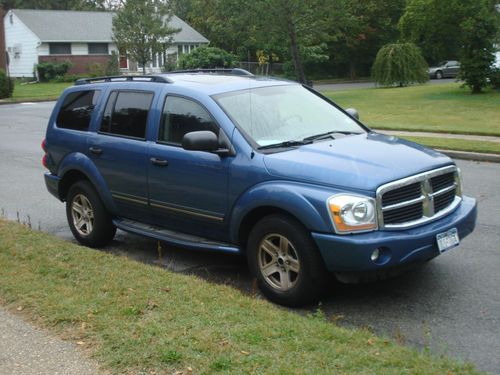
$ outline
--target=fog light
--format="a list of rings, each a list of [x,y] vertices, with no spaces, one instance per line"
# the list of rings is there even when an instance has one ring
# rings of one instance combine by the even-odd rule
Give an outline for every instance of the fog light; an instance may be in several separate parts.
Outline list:
[[[374,262],[376,262],[378,259],[380,255],[380,252],[378,248],[374,250],[371,255],[371,260]]]

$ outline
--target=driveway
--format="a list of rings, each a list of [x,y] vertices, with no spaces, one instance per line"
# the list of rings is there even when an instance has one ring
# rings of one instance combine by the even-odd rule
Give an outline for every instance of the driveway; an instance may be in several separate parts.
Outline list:
[[[443,354],[473,362],[481,369],[500,375],[500,254],[500,164],[457,161],[464,174],[465,192],[479,200],[478,227],[472,235],[463,240],[461,246],[441,256],[422,267],[392,280],[356,286],[332,285],[332,291],[321,304],[321,309],[338,324],[347,326],[366,327],[380,334],[392,336],[401,342],[420,348],[428,348],[437,355]],[[73,241],[66,222],[64,205],[51,196],[45,189],[43,178],[44,170],[40,162],[42,155],[40,143],[44,136],[47,120],[54,103],[0,105],[0,209],[11,219],[30,222],[32,226]],[[162,259],[158,258],[156,242],[119,231],[117,238],[106,251],[181,272],[191,272],[215,281],[229,283],[245,291],[251,291],[251,282],[245,265],[240,257],[164,247]],[[308,312],[314,308],[299,311]]]

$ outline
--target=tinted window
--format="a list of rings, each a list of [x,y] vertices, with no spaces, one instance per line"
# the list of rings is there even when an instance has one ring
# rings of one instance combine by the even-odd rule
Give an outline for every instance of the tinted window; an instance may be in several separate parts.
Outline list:
[[[147,118],[153,97],[153,93],[137,92],[113,92],[109,97],[101,125],[101,132],[138,138],[145,138]]]
[[[61,54],[71,54],[71,43],[49,43],[49,53],[50,55]]]
[[[91,54],[108,54],[108,44],[106,43],[88,43],[88,53]]]
[[[218,134],[218,128],[207,111],[202,106],[195,102],[187,99],[176,97],[167,97],[162,116],[162,122],[160,128],[159,141],[178,144],[182,144],[182,138],[186,133],[196,131],[208,130]]]
[[[89,130],[88,129],[93,111],[99,97],[100,93],[99,91],[79,91],[68,94],[65,98],[57,118],[57,126],[60,128],[64,128],[85,131]]]

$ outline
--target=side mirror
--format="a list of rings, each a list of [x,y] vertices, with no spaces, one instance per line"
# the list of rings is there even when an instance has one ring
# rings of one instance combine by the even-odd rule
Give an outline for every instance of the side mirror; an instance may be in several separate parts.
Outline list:
[[[185,150],[213,152],[219,149],[219,145],[218,138],[216,134],[210,131],[195,131],[187,133],[183,136],[182,142],[182,146]]]
[[[357,120],[359,120],[359,114],[357,110],[353,108],[349,108],[345,110],[349,115]]]

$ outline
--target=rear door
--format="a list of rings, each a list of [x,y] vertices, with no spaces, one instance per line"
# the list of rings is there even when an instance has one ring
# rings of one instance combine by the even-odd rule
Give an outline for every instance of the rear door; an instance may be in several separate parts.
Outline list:
[[[210,152],[190,151],[184,150],[181,146],[183,135],[189,132],[203,130],[208,130],[218,134],[222,131],[208,111],[201,103],[187,97],[168,95],[165,100],[156,142],[152,142],[149,151],[149,189],[151,210],[159,218],[159,222],[165,227],[184,232],[210,238],[219,237],[223,231],[227,210],[228,168],[234,157],[222,157]]]
[[[108,98],[98,130],[89,141],[87,153],[101,173],[110,191],[117,208],[119,216],[139,220],[146,220],[148,216],[147,169],[147,153],[146,130],[148,124],[150,111],[155,94],[151,91],[133,90],[113,90]]]

